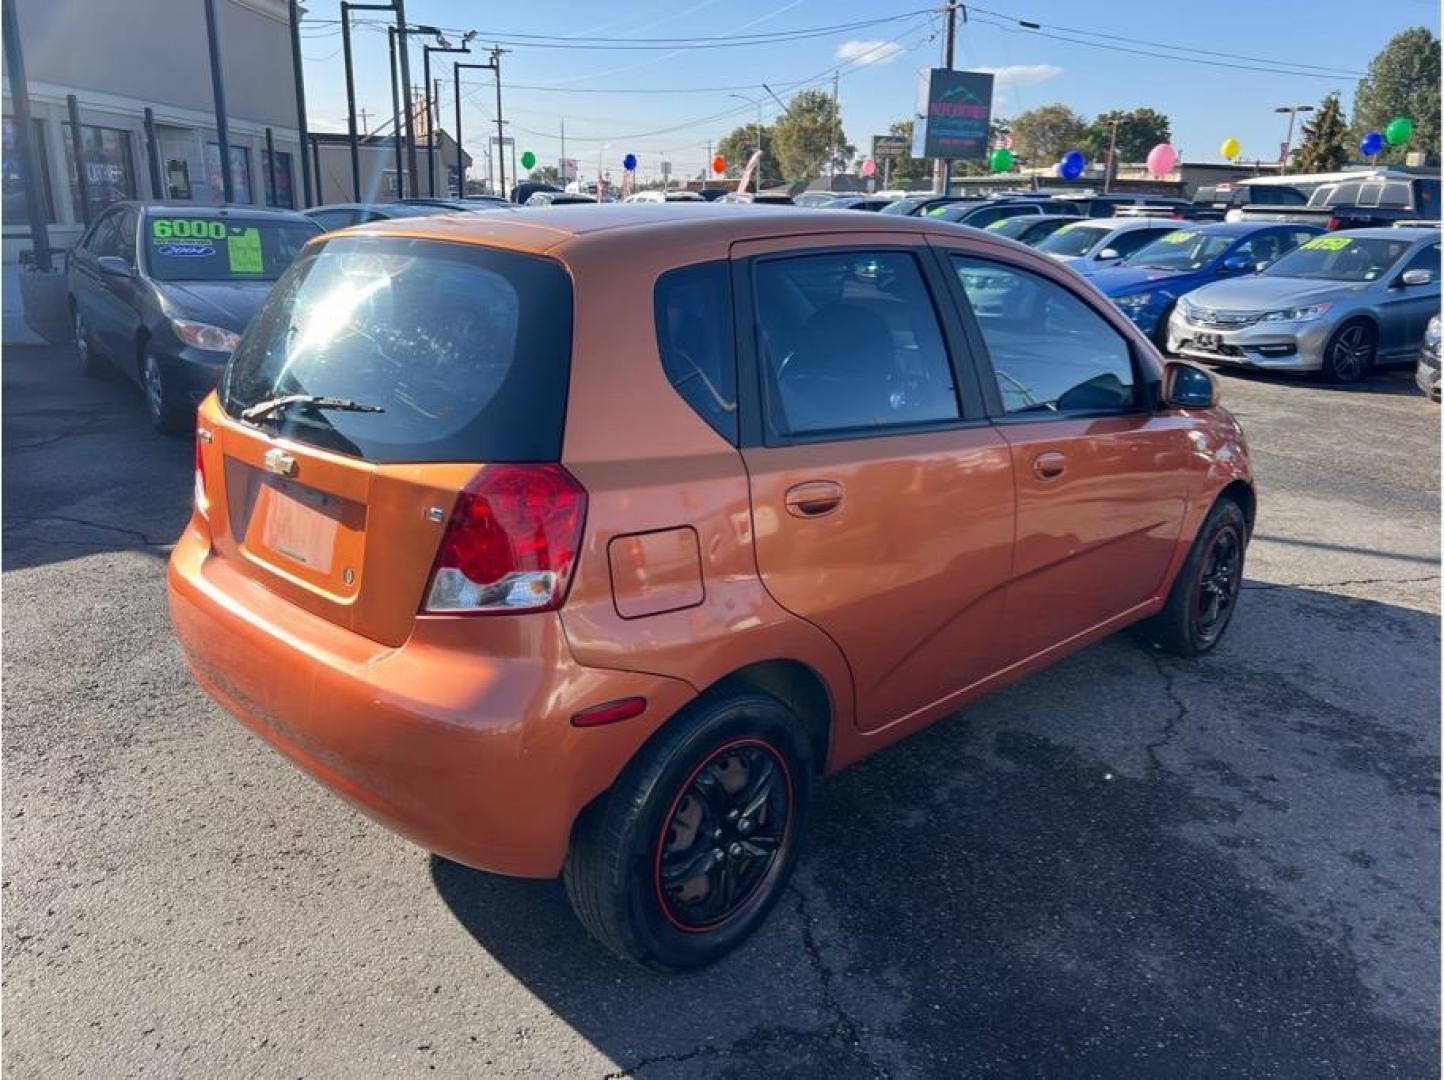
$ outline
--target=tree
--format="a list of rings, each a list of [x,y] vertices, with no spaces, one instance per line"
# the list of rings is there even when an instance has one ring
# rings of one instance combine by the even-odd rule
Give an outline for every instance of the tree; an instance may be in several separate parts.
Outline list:
[[[1113,124],[1117,120],[1116,149],[1115,161],[1120,162],[1143,162],[1154,145],[1171,141],[1171,126],[1168,117],[1147,107],[1130,110],[1114,110],[1100,115],[1088,128],[1083,141],[1083,148],[1091,161],[1101,161],[1106,157],[1113,134]]]
[[[528,179],[534,182],[546,183],[557,187],[561,187],[559,171],[556,166],[548,165],[535,167],[529,174]]]
[[[749,123],[735,129],[722,139],[715,150],[727,160],[728,171],[739,175],[758,146],[758,127],[756,123]],[[783,179],[783,172],[775,155],[774,130],[764,125],[761,129],[761,142],[762,156],[758,166],[757,179],[761,188],[779,185]]]
[[[1308,121],[1303,126],[1303,141],[1294,156],[1293,167],[1302,172],[1331,172],[1340,170],[1349,160],[1351,153],[1350,132],[1343,118],[1339,94],[1334,92],[1327,95]]]
[[[1413,139],[1406,146],[1387,149],[1380,159],[1401,161],[1408,150],[1421,150],[1430,164],[1440,162],[1441,42],[1426,27],[1414,27],[1395,35],[1370,63],[1367,76],[1358,83],[1354,100],[1352,142],[1356,144],[1369,131],[1383,132],[1390,120],[1401,115],[1412,119],[1415,129]]]
[[[777,159],[785,179],[790,182],[811,180],[829,167],[843,168],[856,152],[856,147],[846,142],[837,107],[831,96],[821,91],[811,90],[798,93],[790,101],[786,111],[773,128]]]
[[[1017,116],[1011,123],[1014,155],[1026,163],[1037,166],[1057,161],[1065,154],[1081,145],[1087,127],[1083,118],[1063,104],[1055,103],[1027,111]]]

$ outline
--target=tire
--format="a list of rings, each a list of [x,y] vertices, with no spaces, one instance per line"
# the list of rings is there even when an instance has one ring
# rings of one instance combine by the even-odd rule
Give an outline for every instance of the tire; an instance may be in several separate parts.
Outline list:
[[[577,825],[562,875],[572,908],[590,933],[617,955],[654,970],[681,971],[709,964],[737,947],[760,925],[784,889],[794,867],[808,803],[812,762],[802,723],[784,704],[769,695],[749,692],[700,700],[660,731],[626,769],[611,790],[590,806]]]
[[[1144,636],[1165,651],[1181,657],[1197,657],[1213,649],[1223,637],[1236,608],[1242,579],[1248,532],[1245,516],[1238,504],[1229,497],[1221,497],[1209,512],[1175,580],[1163,611],[1140,627]],[[1220,548],[1232,550],[1226,555]]]
[[[88,378],[98,378],[104,374],[104,362],[96,348],[84,317],[72,304],[72,322],[74,342],[78,357],[78,368],[82,375]]]
[[[1170,320],[1176,306],[1176,302],[1167,307],[1161,315],[1153,334],[1153,341],[1159,352],[1166,360],[1169,356],[1168,347],[1169,325]]]
[[[141,366],[141,381],[147,412],[153,427],[160,433],[177,434],[185,431],[189,418],[187,413],[176,405],[174,392],[164,376],[164,368],[156,354],[147,349],[142,353]]]
[[[1373,366],[1377,348],[1377,332],[1371,324],[1363,321],[1353,321],[1340,326],[1330,338],[1324,349],[1323,374],[1328,382],[1343,385],[1356,383],[1365,377]]]

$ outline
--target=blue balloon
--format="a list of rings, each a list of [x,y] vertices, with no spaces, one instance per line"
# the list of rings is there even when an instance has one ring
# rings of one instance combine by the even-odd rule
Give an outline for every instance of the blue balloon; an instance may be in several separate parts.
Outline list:
[[[629,153],[623,159],[624,170],[631,171],[636,169],[638,164],[638,160],[635,154]]]
[[[1063,177],[1071,180],[1081,176],[1087,164],[1085,156],[1079,151],[1074,150],[1066,154],[1060,163],[1060,172]]]
[[[1382,134],[1376,131],[1371,131],[1365,135],[1360,144],[1359,149],[1363,155],[1372,157],[1380,153],[1384,147],[1385,140]]]

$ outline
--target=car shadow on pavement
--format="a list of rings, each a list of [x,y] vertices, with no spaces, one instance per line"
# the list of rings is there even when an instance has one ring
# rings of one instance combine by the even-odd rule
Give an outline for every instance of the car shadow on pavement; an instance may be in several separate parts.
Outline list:
[[[1369,634],[1436,664],[1439,620],[1429,613],[1314,590],[1251,582],[1232,641],[1198,663],[1164,659],[1124,636],[1103,643],[820,784],[797,879],[755,940],[710,970],[672,979],[638,970],[607,955],[572,918],[560,883],[500,879],[433,856],[430,870],[440,897],[483,948],[629,1075],[1047,1075],[1430,1075],[1437,1064],[1438,837],[1416,822],[1420,804],[1438,808],[1438,703],[1419,702],[1419,715],[1374,717],[1342,705],[1309,674],[1354,634]],[[1393,970],[1377,916],[1419,871],[1424,863],[1416,939],[1394,944],[1422,956],[1422,972]],[[1422,1017],[1379,996],[1380,967],[1433,1017]],[[1329,836],[1365,828],[1371,852],[1335,849]],[[1285,643],[1272,641],[1283,624],[1306,628]],[[1320,888],[1330,889],[1323,916],[1309,904]],[[1419,845],[1400,867],[1391,847]]]
[[[1222,366],[1208,368],[1217,376],[1240,380],[1283,385],[1296,384],[1301,387],[1337,393],[1364,394],[1418,398],[1423,403],[1428,403],[1430,399],[1416,386],[1413,365],[1408,367],[1396,366],[1372,370],[1359,382],[1343,385],[1331,383],[1318,374],[1256,370],[1242,367]]]

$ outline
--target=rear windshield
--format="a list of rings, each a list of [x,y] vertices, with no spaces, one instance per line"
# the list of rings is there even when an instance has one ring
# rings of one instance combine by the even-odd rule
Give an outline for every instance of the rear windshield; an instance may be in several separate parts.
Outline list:
[[[1113,226],[1093,226],[1074,223],[1064,226],[1049,236],[1038,245],[1039,250],[1060,256],[1073,257],[1084,255],[1113,231]]]
[[[194,217],[181,213],[174,216],[153,216],[146,220],[143,237],[148,275],[161,281],[275,280],[291,264],[307,241],[321,232],[318,226],[308,221],[291,222],[237,217]]]
[[[259,422],[266,431],[375,462],[506,462],[559,460],[571,353],[572,293],[569,275],[553,260],[473,245],[401,238],[340,236],[309,248],[275,286],[232,357],[220,388],[224,407],[232,417],[261,402],[292,394],[324,395],[381,407],[383,413],[350,412],[293,405]]]

